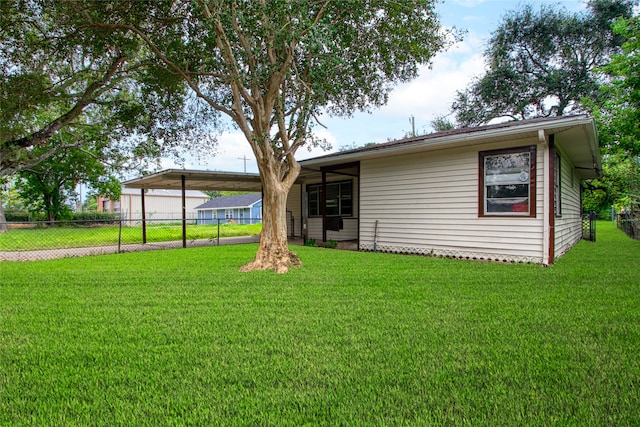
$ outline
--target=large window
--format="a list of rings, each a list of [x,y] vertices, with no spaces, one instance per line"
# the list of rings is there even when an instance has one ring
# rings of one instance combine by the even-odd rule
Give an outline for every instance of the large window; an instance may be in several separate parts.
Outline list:
[[[327,216],[352,216],[353,212],[352,189],[352,181],[342,181],[340,182],[332,182],[326,184],[327,193],[326,198],[326,212]],[[322,216],[322,184],[307,185],[308,199],[308,206],[309,216]]]
[[[513,149],[479,152],[480,160],[479,212],[479,216],[535,216],[535,204],[536,146]]]

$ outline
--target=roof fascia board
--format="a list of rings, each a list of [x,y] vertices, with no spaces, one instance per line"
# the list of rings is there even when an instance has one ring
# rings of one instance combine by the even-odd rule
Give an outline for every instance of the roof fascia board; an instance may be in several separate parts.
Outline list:
[[[491,128],[486,130],[470,132],[425,139],[383,147],[373,147],[369,150],[361,151],[340,155],[319,157],[300,161],[303,166],[319,165],[329,162],[338,162],[353,161],[371,158],[387,156],[393,153],[399,153],[426,150],[434,150],[459,146],[473,145],[477,143],[482,143],[488,139],[499,137],[508,137],[543,130],[548,133],[552,133],[555,129],[570,126],[586,125],[593,129],[593,119],[585,116],[570,116],[563,119],[557,119],[546,122],[539,122],[520,124],[515,124],[511,127],[503,128]],[[590,138],[592,146],[594,138]]]

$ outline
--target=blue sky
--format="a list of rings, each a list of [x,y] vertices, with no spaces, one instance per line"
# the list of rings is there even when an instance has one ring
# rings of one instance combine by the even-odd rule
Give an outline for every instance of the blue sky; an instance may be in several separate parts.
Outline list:
[[[316,133],[330,142],[333,148],[328,152],[338,151],[342,147],[353,145],[359,146],[369,142],[384,142],[388,140],[401,138],[411,130],[410,116],[415,117],[416,133],[431,132],[429,123],[437,116],[448,114],[456,92],[467,87],[472,78],[482,75],[484,71],[484,61],[482,56],[491,33],[498,25],[506,12],[516,9],[522,4],[531,4],[537,8],[543,4],[560,6],[571,12],[584,10],[584,2],[580,0],[529,0],[523,3],[515,0],[444,0],[437,4],[436,9],[443,26],[466,30],[463,40],[435,57],[431,69],[424,67],[418,78],[409,83],[397,86],[391,94],[387,105],[370,113],[357,113],[351,118],[322,117],[321,121],[327,128],[316,127]],[[204,161],[186,163],[185,168],[243,172],[244,167],[243,157],[247,157],[246,172],[258,172],[249,144],[240,133],[226,132],[218,137],[219,145],[217,155]],[[299,160],[328,153],[318,149],[310,152],[304,147],[295,155]],[[164,161],[162,167],[176,167],[171,161]]]

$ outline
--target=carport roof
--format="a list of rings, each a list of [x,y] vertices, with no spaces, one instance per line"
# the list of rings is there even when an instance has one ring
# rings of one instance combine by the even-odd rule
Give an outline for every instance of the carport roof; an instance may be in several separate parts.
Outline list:
[[[185,187],[192,190],[211,191],[245,191],[260,192],[262,188],[259,174],[255,173],[224,172],[218,171],[184,170],[182,169],[169,169],[126,181],[122,184],[128,188],[153,189],[182,189],[182,176],[185,180]]]

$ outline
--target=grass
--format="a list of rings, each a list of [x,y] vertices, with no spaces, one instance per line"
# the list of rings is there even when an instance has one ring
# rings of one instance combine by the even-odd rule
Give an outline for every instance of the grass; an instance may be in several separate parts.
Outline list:
[[[13,229],[6,233],[0,233],[0,251],[34,250],[85,247],[108,245],[117,245],[120,235],[122,244],[129,244],[142,243],[142,234],[141,225],[132,226],[123,226],[120,233],[120,228],[116,226],[84,227],[53,227],[47,228]],[[220,229],[220,238],[255,235],[261,232],[261,224],[257,224],[222,224],[219,229],[217,225],[203,225],[187,224],[187,240],[217,238]],[[147,226],[147,242],[161,242],[182,240],[182,226],[180,222],[167,224],[149,222]]]
[[[521,264],[498,264],[384,254],[336,251],[309,247],[294,247],[306,265],[283,276],[268,272],[238,273],[238,268],[255,254],[256,244],[114,255],[25,263],[0,263],[0,425],[548,425],[640,425],[640,242],[629,239],[608,223],[599,223],[597,243],[581,242],[552,268]]]

